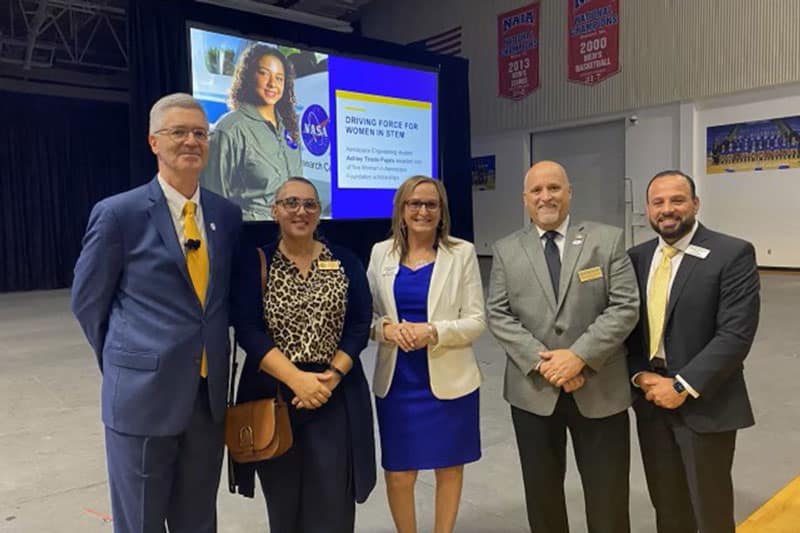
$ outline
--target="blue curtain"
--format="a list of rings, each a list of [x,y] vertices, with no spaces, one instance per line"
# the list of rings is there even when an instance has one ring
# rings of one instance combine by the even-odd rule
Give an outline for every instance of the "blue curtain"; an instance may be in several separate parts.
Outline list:
[[[100,199],[129,187],[128,108],[126,104],[80,100],[68,98],[0,92],[0,115],[2,122],[0,129],[0,292],[59,288],[69,286],[91,206]]]

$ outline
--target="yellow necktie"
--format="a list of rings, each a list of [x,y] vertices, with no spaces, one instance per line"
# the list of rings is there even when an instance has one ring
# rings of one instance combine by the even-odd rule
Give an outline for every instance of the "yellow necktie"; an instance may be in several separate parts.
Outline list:
[[[650,349],[649,358],[652,359],[657,353],[663,333],[668,294],[672,270],[671,265],[671,259],[679,252],[676,248],[666,245],[661,249],[662,255],[661,260],[653,275],[648,295],[648,314]]]
[[[187,241],[191,240],[199,242],[199,247],[187,247],[186,253],[187,268],[195,291],[200,303],[204,305],[209,276],[209,261],[207,248],[203,240],[195,218],[196,206],[195,202],[187,201],[183,208],[184,236]],[[206,352],[204,347],[201,359],[200,373],[201,377],[207,377],[208,373]]]

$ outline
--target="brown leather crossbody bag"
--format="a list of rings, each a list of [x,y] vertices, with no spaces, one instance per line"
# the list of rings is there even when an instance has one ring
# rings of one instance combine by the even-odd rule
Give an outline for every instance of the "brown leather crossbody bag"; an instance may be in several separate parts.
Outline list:
[[[274,458],[283,454],[291,447],[293,440],[288,408],[278,385],[276,397],[234,404],[234,385],[237,366],[235,352],[232,355],[232,368],[225,422],[225,441],[230,458],[237,463],[250,463]],[[261,284],[262,298],[266,288],[266,259],[262,250],[258,248],[261,270]]]

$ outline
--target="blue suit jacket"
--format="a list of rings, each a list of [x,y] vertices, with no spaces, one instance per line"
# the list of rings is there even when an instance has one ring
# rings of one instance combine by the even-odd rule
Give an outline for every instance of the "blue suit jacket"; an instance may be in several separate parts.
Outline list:
[[[102,419],[107,426],[118,432],[135,435],[162,436],[180,434],[188,425],[198,390],[200,357],[205,346],[208,362],[208,383],[211,411],[215,421],[224,419],[229,355],[229,301],[232,254],[237,245],[241,224],[241,213],[238,207],[214,193],[201,189],[200,197],[209,249],[210,275],[205,305],[199,301],[194,291],[166,201],[156,178],[146,185],[102,200],[92,210],[81,253],[76,265],[72,293],[72,309],[96,355],[102,375]]]

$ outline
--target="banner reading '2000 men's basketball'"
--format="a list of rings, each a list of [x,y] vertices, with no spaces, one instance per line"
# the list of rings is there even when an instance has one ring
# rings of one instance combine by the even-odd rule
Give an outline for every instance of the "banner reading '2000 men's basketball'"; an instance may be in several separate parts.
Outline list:
[[[517,100],[521,99],[538,88],[539,82],[539,3],[532,4],[498,15],[497,22],[498,52],[498,96]]]
[[[619,58],[619,25],[620,21],[619,0],[568,0],[568,80],[589,85],[596,84],[618,73],[620,69]]]

